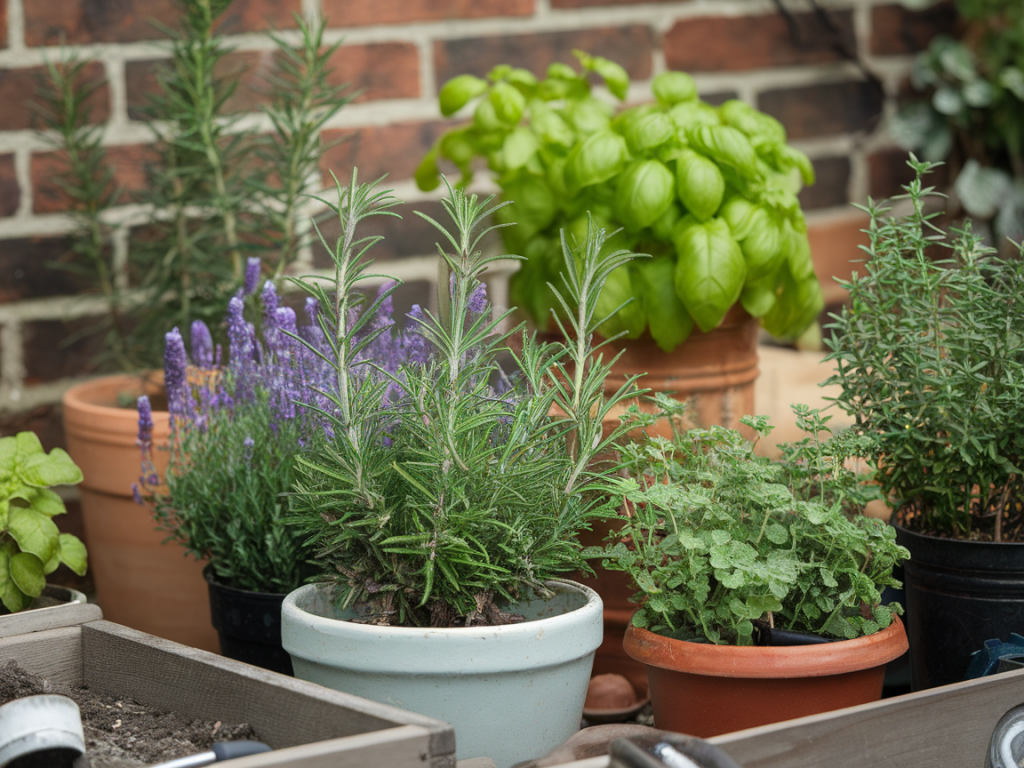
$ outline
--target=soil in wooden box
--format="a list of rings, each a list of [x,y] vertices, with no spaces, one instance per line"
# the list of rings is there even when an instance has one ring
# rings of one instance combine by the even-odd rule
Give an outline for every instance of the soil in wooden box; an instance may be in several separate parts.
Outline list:
[[[196,754],[210,749],[213,742],[260,738],[248,724],[227,724],[217,721],[190,719],[179,714],[159,711],[131,699],[96,693],[86,688],[77,688],[51,682],[40,676],[27,672],[14,662],[0,663],[0,705],[21,697],[42,694],[64,695],[74,700],[80,707],[87,751],[85,758],[75,762],[76,768],[136,768]]]

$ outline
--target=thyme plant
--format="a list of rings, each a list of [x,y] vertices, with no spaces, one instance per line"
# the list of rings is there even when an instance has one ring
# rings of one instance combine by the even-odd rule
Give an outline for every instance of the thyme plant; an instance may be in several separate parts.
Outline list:
[[[930,534],[978,539],[1024,541],[1024,521],[1021,511],[1024,405],[1024,259],[1019,253],[1007,259],[982,244],[968,221],[950,237],[932,223],[937,214],[925,214],[925,199],[934,192],[922,183],[922,176],[936,166],[910,156],[917,178],[904,188],[912,210],[905,216],[889,216],[889,209],[872,204],[865,209],[871,215],[869,256],[863,271],[844,284],[850,294],[850,304],[833,317],[833,336],[828,342],[837,370],[828,383],[842,386],[836,403],[855,419],[867,442],[864,456],[876,463],[881,491],[897,510],[896,519],[909,529]]]
[[[422,310],[412,319],[429,345],[426,356],[391,373],[369,361],[351,364],[388,329],[368,329],[367,319],[392,288],[385,289],[363,314],[352,313],[370,263],[363,256],[379,238],[357,236],[357,225],[372,215],[391,215],[395,199],[358,182],[354,171],[350,187],[338,190],[339,240],[329,249],[335,264],[334,283],[326,286],[307,280],[301,283],[327,309],[318,316],[328,350],[319,353],[335,371],[335,388],[320,390],[326,402],[318,409],[329,423],[309,452],[298,457],[298,477],[292,498],[293,522],[307,535],[323,580],[334,583],[341,606],[358,606],[365,621],[379,624],[465,626],[514,622],[513,602],[529,593],[549,596],[546,580],[582,566],[581,548],[574,534],[603,509],[611,481],[606,471],[592,470],[593,459],[623,434],[624,426],[603,437],[601,421],[613,406],[636,392],[633,379],[606,401],[603,381],[611,365],[593,352],[593,330],[607,318],[595,314],[596,300],[610,273],[636,256],[623,251],[602,254],[606,233],[591,226],[584,243],[562,243],[566,267],[562,284],[553,288],[565,314],[558,319],[571,342],[545,345],[524,334],[513,377],[503,374],[495,356],[521,328],[501,331],[509,312],[493,315],[479,280],[484,269],[498,258],[478,251],[481,238],[495,228],[482,225],[499,207],[449,186],[443,204],[455,232],[422,214],[442,234],[438,313]]]
[[[673,418],[673,440],[656,436],[623,448],[629,478],[619,481],[619,493],[628,505],[624,523],[606,549],[588,548],[589,557],[603,557],[604,567],[628,573],[638,587],[633,625],[679,639],[720,644],[751,645],[756,621],[765,621],[775,627],[849,639],[888,627],[900,606],[881,604],[881,588],[899,585],[892,577],[892,568],[909,554],[895,543],[895,531],[879,520],[845,512],[844,506],[863,500],[855,477],[843,464],[860,446],[856,438],[847,434],[823,443],[817,437],[829,429],[816,411],[797,411],[803,426],[813,429],[811,437],[787,449],[780,463],[759,455],[739,432],[721,427],[680,431]],[[746,417],[741,421],[761,438],[772,430],[765,417]],[[684,406],[660,394],[657,399],[665,415],[678,414]]]

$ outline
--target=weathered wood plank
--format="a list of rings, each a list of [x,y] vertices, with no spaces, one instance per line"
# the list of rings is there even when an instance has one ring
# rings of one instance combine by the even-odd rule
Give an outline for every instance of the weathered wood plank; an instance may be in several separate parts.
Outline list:
[[[83,682],[83,667],[81,647],[82,632],[80,626],[71,626],[9,637],[0,638],[0,661],[14,661],[27,671],[41,675],[54,682],[74,686],[81,686]]]
[[[429,753],[434,758],[455,754],[454,730],[447,723],[284,676],[104,621],[82,625],[83,676],[85,684],[98,690],[129,696],[159,707],[186,712],[196,717],[250,723],[266,742],[277,749],[408,725],[418,726],[430,733]]]
[[[0,617],[0,638],[77,625],[103,619],[102,611],[96,604],[76,603],[21,612]]]
[[[920,692],[864,705],[715,737],[708,740],[724,749],[745,768],[861,768],[865,766],[888,765],[904,768],[960,768],[983,765],[991,734],[999,718],[1010,709],[1024,703],[1024,669]]]
[[[276,768],[281,765],[290,768],[365,768],[369,766],[387,766],[391,768],[429,768],[429,731],[418,726],[400,726],[345,738],[322,741],[228,761],[224,765],[233,768]]]

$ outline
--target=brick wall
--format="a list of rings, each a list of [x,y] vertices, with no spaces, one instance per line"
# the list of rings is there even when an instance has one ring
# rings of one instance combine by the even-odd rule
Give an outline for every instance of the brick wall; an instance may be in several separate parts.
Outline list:
[[[365,179],[387,172],[398,195],[422,208],[438,207],[410,181],[415,165],[445,125],[435,103],[438,89],[448,77],[465,72],[483,75],[493,65],[504,61],[540,72],[553,60],[572,61],[569,51],[577,47],[619,61],[633,78],[631,101],[650,98],[650,77],[667,68],[689,70],[708,99],[739,97],[780,118],[796,145],[810,154],[818,170],[819,183],[802,194],[803,203],[816,230],[849,245],[861,221],[851,217],[847,202],[891,194],[904,177],[903,160],[879,126],[888,104],[880,91],[838,49],[857,55],[888,95],[899,91],[913,56],[936,32],[952,26],[952,11],[947,4],[919,14],[905,11],[892,0],[819,0],[833,29],[822,24],[807,0],[781,0],[793,13],[788,22],[770,0],[697,0],[636,2],[614,0],[236,0],[220,26],[236,50],[228,63],[246,72],[233,104],[260,125],[258,74],[267,65],[272,44],[260,31],[293,29],[292,11],[328,16],[330,40],[346,39],[336,58],[337,78],[365,90],[357,102],[343,109],[325,132],[325,139],[347,138],[328,153],[323,170],[333,169],[342,179],[357,161]],[[69,261],[67,202],[51,182],[54,157],[33,127],[29,104],[45,57],[56,58],[61,39],[79,50],[110,83],[95,94],[93,116],[106,124],[105,141],[120,182],[129,193],[146,184],[145,163],[151,134],[137,112],[153,82],[153,65],[167,55],[151,19],[173,25],[175,0],[0,0],[0,434],[32,427],[51,445],[60,443],[59,410],[54,404],[67,385],[89,374],[99,339],[87,333],[65,347],[60,344],[71,332],[86,329],[101,306],[82,276],[50,268],[53,262]],[[434,269],[431,234],[408,215],[377,253],[389,270],[409,282],[405,302],[428,297]],[[129,224],[141,215],[128,196],[115,215]],[[122,264],[129,258],[125,238],[113,244]],[[815,257],[828,269],[828,245],[823,243]],[[494,285],[498,301],[503,296],[500,278]],[[307,253],[304,266],[322,261]]]

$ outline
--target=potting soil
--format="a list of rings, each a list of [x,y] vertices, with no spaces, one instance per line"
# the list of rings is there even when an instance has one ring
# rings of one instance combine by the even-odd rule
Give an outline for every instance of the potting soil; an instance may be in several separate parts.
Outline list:
[[[86,747],[86,757],[75,762],[75,768],[138,768],[208,751],[214,742],[260,738],[248,724],[226,724],[219,721],[192,719],[179,714],[159,711],[128,698],[109,695],[55,683],[24,670],[14,662],[0,663],[0,705],[25,696],[48,694],[64,695],[76,701],[81,711]]]

